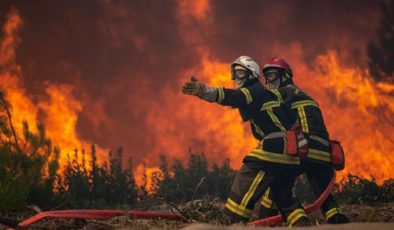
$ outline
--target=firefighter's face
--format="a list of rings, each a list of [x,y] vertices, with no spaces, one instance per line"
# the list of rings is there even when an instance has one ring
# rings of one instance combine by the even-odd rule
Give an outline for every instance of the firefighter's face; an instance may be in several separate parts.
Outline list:
[[[266,85],[267,83],[268,88],[273,89],[275,89],[280,87],[280,71],[276,69],[268,69],[268,70],[263,72],[265,80],[266,80]]]
[[[235,88],[240,88],[244,85],[246,81],[248,76],[248,72],[247,71],[244,67],[240,66],[235,66],[235,67],[232,71],[232,79],[234,80],[234,84]]]

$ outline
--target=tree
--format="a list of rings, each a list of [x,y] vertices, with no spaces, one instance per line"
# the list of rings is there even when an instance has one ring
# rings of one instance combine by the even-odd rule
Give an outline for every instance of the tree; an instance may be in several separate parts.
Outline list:
[[[223,161],[221,168],[219,165],[215,164],[213,166],[213,170],[209,175],[209,184],[210,188],[212,188],[211,194],[213,194],[218,197],[224,200],[228,197],[228,193],[230,189],[231,184],[235,176],[236,172],[235,170],[231,169],[230,165],[230,161],[228,158]]]
[[[37,204],[45,207],[53,202],[53,187],[56,177],[56,172],[59,166],[58,160],[60,151],[57,147],[53,147],[51,140],[46,137],[45,132],[45,128],[43,124],[37,124],[37,133],[32,133],[27,122],[23,122],[23,127],[22,136],[14,127],[12,117],[12,105],[8,102],[5,91],[0,89],[0,210],[7,210],[22,209],[26,202]]]

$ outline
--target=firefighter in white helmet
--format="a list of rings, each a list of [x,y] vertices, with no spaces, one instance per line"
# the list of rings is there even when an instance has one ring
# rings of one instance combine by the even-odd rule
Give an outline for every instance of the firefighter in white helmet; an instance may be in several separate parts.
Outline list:
[[[265,88],[259,81],[260,69],[257,63],[251,58],[247,56],[239,56],[231,65],[231,78],[234,82],[235,90],[222,87],[210,87],[199,82],[194,78],[183,85],[182,91],[186,94],[196,96],[200,99],[239,109],[243,122],[250,122],[253,136],[260,141],[259,146],[246,155],[243,161],[243,165],[237,174],[231,187],[225,209],[225,213],[230,217],[231,222],[248,221],[254,206],[269,186],[272,190],[280,212],[289,226],[301,226],[308,225],[309,221],[303,207],[296,198],[292,197],[291,191],[294,181],[300,170],[300,158],[286,154],[286,131],[298,123],[296,114],[283,104],[279,95]]]

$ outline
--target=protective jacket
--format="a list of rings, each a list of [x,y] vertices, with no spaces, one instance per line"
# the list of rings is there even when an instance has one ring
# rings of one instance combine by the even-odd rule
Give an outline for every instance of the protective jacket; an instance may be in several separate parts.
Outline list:
[[[257,79],[249,81],[244,87],[237,89],[218,88],[218,94],[216,102],[222,105],[238,108],[244,122],[250,121],[253,136],[260,141],[260,145],[245,157],[244,161],[257,160],[273,163],[283,164],[298,165],[300,162],[298,157],[288,156],[286,153],[286,140],[284,137],[268,138],[272,133],[283,133],[297,123],[297,115],[288,107],[284,105],[279,92],[266,89]]]
[[[326,128],[320,108],[317,102],[314,100],[302,90],[295,86],[291,84],[272,91],[278,91],[281,96],[284,103],[291,107],[292,110],[298,114],[299,121],[302,127],[302,131],[305,133],[308,140],[308,147],[309,145],[307,160],[329,163],[330,161],[330,156],[329,135]]]

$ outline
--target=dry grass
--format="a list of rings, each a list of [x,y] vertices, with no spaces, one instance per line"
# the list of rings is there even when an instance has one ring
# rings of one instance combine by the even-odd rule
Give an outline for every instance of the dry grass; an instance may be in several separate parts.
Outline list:
[[[139,230],[158,229],[179,229],[185,227],[189,229],[190,224],[175,221],[159,220],[134,220],[128,215],[119,216],[107,221],[86,220],[72,220],[46,219],[31,226],[29,229],[49,229],[53,230],[62,229],[78,229],[91,230],[114,229],[135,229]],[[222,224],[222,214],[223,202],[217,199],[205,198],[184,204],[178,208],[191,223],[200,223],[209,224],[208,229],[223,229],[228,227]],[[342,209],[348,216],[352,222],[394,222],[394,203],[384,203],[375,205],[343,205]],[[31,210],[29,212],[1,215],[2,218],[12,219],[17,221],[21,221],[25,218],[34,214]],[[324,219],[320,212],[317,212],[310,217],[316,226],[325,225]],[[0,229],[6,229],[5,225],[0,225]],[[197,225],[202,228],[207,227],[206,225]],[[237,224],[229,229],[236,229]]]

